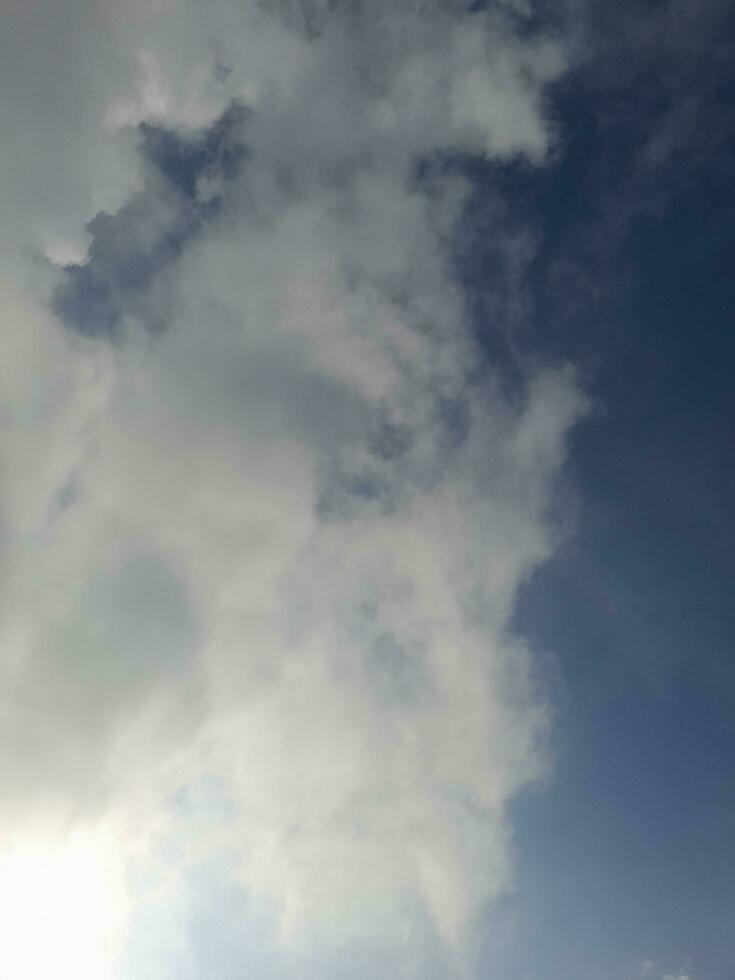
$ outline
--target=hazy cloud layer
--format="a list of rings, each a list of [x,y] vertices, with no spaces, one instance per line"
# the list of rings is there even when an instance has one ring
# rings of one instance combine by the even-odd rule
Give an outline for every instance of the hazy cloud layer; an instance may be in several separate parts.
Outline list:
[[[3,292],[0,534],[2,538],[2,826],[22,863],[29,841],[78,830],[59,860],[61,882],[86,839],[109,856],[100,862],[114,900],[86,938],[87,961],[69,935],[57,940],[75,977],[206,976],[221,953],[184,911],[218,859],[243,900],[242,929],[272,975],[327,971],[335,949],[359,942],[368,976],[381,956],[409,976],[441,943],[461,960],[469,946],[473,916],[512,881],[507,801],[543,770],[548,717],[528,650],[506,627],[519,585],[554,545],[548,515],[569,429],[583,406],[570,370],[536,366],[512,399],[502,392],[475,347],[448,256],[466,182],[420,166],[446,150],[542,163],[551,138],[542,111],[544,85],[564,71],[560,42],[519,29],[519,11],[500,6],[475,14],[464,3],[160,4],[152,6],[61,3],[89,73],[76,76],[70,47],[60,53],[46,34],[59,26],[32,7],[5,14],[18,65],[34,59],[33,87],[55,92],[59,109],[3,110],[30,142],[12,153],[31,156],[26,227],[13,209],[2,249],[14,258]],[[9,961],[18,978],[39,976],[47,961],[21,968]],[[127,934],[120,968],[112,953]],[[19,194],[12,163],[9,195]]]

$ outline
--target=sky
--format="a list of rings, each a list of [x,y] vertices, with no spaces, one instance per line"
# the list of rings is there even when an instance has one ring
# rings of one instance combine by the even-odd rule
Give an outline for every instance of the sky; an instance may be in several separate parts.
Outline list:
[[[0,206],[0,980],[562,980],[735,980],[735,657],[734,385],[735,15],[723,0],[170,0],[0,0]]]

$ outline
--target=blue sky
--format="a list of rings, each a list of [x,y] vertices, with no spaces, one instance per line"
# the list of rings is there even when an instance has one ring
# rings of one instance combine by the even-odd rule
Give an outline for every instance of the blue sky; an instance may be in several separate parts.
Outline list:
[[[734,980],[732,912],[735,871],[734,451],[735,19],[717,0],[495,2],[279,0],[275,2],[65,0],[54,9],[40,2],[0,4],[1,120],[12,138],[2,177],[0,439],[0,662],[0,919],[0,980],[167,980],[366,980],[379,973],[397,980]]]
[[[517,627],[554,660],[559,687],[558,768],[549,789],[520,801],[517,819],[531,943],[518,976],[627,976],[625,958],[690,964],[695,975],[729,977],[734,966],[729,903],[735,851],[733,833],[733,666],[732,547],[733,287],[726,267],[732,256],[733,103],[731,74],[725,66],[702,70],[730,50],[733,34],[727,28],[715,36],[707,30],[668,67],[662,54],[648,49],[624,81],[574,79],[557,102],[567,139],[560,160],[534,193],[544,237],[531,275],[538,343],[544,349],[575,350],[585,366],[595,409],[576,431],[569,462],[577,492],[575,531],[522,593],[516,610]],[[682,87],[696,106],[695,122],[658,165],[641,167],[641,144],[678,108]],[[607,33],[595,42],[613,61],[616,53]],[[584,282],[585,294],[568,297],[576,276]],[[701,14],[727,22],[732,18],[717,8]],[[620,23],[640,5],[622,5]],[[655,5],[650,16],[663,16],[667,5]]]

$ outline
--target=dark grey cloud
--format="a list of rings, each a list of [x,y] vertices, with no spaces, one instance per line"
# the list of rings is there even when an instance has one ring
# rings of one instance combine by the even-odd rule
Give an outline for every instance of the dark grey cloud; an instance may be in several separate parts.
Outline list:
[[[64,267],[52,299],[52,309],[65,325],[85,335],[116,337],[127,317],[143,324],[150,332],[160,330],[165,324],[171,302],[170,287],[165,274],[185,248],[222,209],[226,185],[236,177],[247,155],[242,132],[247,112],[235,104],[206,130],[189,135],[148,123],[141,123],[139,149],[143,187],[114,214],[100,213],[86,225],[90,240],[87,261]]]

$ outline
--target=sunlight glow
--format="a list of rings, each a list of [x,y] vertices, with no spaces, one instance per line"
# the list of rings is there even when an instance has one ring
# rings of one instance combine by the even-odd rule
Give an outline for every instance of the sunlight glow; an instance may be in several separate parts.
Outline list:
[[[125,898],[121,864],[107,842],[95,836],[77,834],[62,842],[22,843],[0,854],[0,978],[8,980],[114,980],[116,956],[125,919]]]

